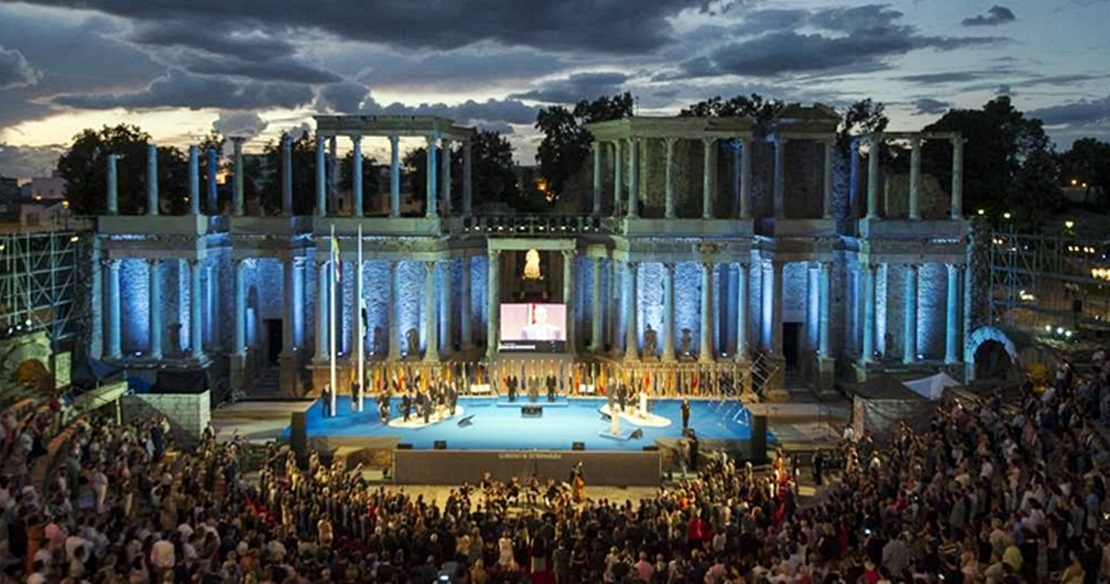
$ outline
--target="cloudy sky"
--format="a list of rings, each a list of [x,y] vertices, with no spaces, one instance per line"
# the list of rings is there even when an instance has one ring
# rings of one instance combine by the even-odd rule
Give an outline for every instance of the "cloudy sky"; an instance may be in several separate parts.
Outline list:
[[[1105,33],[1110,0],[899,0],[882,5],[832,0],[465,0],[323,0],[284,2],[252,0],[0,0],[0,174],[25,177],[50,172],[57,149],[84,128],[127,122],[140,125],[160,143],[186,145],[212,130],[255,137],[247,147],[255,150],[284,131],[307,127],[314,112],[427,113],[510,133],[520,161],[531,163],[538,139],[531,127],[537,107],[629,90],[637,96],[639,113],[663,115],[710,96],[755,92],[790,102],[822,102],[838,108],[867,96],[886,104],[895,129],[914,129],[932,121],[950,107],[976,108],[999,94],[1011,95],[1020,109],[1045,120],[1059,148],[1086,134],[1110,140],[1110,39]],[[366,144],[369,155],[384,154],[385,142]]]

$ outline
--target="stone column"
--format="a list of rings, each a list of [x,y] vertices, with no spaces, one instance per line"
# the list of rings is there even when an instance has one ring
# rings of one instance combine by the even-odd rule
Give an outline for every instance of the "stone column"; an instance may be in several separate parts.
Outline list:
[[[146,214],[149,216],[157,216],[159,212],[158,170],[157,155],[157,146],[153,144],[149,144],[147,152],[148,156],[147,161],[147,210]]]
[[[610,294],[608,310],[608,335],[612,354],[618,353],[620,345],[620,322],[622,309],[621,300],[623,284],[623,275],[620,260],[614,257],[610,264]]]
[[[454,325],[454,313],[452,303],[451,276],[451,260],[446,259],[437,261],[438,270],[441,275],[439,302],[439,321],[442,327],[441,342],[442,347],[441,354],[446,357],[453,351]]]
[[[959,330],[960,325],[959,318],[959,306],[961,274],[961,266],[954,264],[947,264],[946,318],[945,363],[951,365],[960,363]]]
[[[232,353],[240,356],[245,355],[247,346],[246,333],[246,286],[244,274],[246,260],[236,259],[233,263],[234,310],[233,317],[235,329],[234,334],[234,345]]]
[[[463,351],[467,351],[473,347],[472,318],[472,286],[471,282],[472,274],[472,264],[470,256],[465,251],[461,258],[460,299],[460,346]]]
[[[741,152],[742,146],[738,138],[734,138],[728,141],[728,146],[732,156],[731,165],[731,176],[732,180],[731,189],[731,193],[735,207],[736,217],[740,216],[741,163]]]
[[[149,298],[149,357],[157,360],[163,357],[162,293],[161,280],[161,262],[157,259],[148,259],[149,273],[149,286],[148,290]]]
[[[451,141],[445,138],[441,140],[441,151],[439,179],[442,199],[443,211],[445,217],[450,217],[452,213],[451,190]]]
[[[576,328],[577,312],[574,308],[578,305],[574,300],[574,282],[576,250],[562,250],[563,256],[563,301],[566,306],[567,312],[565,335],[567,351],[572,355],[576,353],[577,346],[576,341]]]
[[[918,301],[918,266],[911,264],[905,266],[905,299],[903,339],[903,364],[911,364],[917,361],[917,323]]]
[[[919,198],[919,193],[921,182],[921,147],[922,143],[920,138],[913,138],[911,141],[911,154],[909,188],[908,217],[911,221],[920,219]]]
[[[428,136],[426,139],[426,218],[432,219],[438,217],[437,162],[437,140],[436,136]]]
[[[665,218],[670,219],[676,218],[675,199],[675,189],[674,148],[678,138],[670,137],[666,137],[665,143]]]
[[[500,250],[490,249],[488,253],[488,281],[487,292],[488,300],[487,337],[487,358],[491,359],[497,354],[499,341],[497,328],[499,320],[499,264]]]
[[[232,137],[233,149],[233,171],[234,175],[233,180],[233,212],[234,216],[243,216],[245,212],[244,189],[244,174],[245,170],[242,149],[244,138],[240,137]]]
[[[674,299],[675,273],[676,265],[672,262],[662,262],[665,273],[663,281],[663,301],[662,352],[661,361],[666,362],[672,362],[676,361],[674,337]]]
[[[773,194],[774,216],[777,220],[786,218],[785,203],[785,155],[787,139],[780,136],[775,136],[774,143],[774,165]]]
[[[472,213],[472,147],[471,140],[468,139],[463,142],[463,181],[462,185],[463,191],[463,212],[464,216],[469,217]]]
[[[621,163],[621,140],[613,140],[613,148],[614,190],[614,204],[613,215],[615,216],[619,214],[623,177]]]
[[[107,180],[107,190],[106,215],[118,215],[118,177],[117,166],[118,154],[108,154]]]
[[[699,362],[710,362],[714,360],[713,341],[713,319],[712,294],[714,262],[702,262],[701,303],[700,341],[699,356]]]
[[[872,134],[869,139],[871,147],[868,156],[867,212],[866,218],[871,219],[878,218],[879,206],[880,184],[880,153],[883,140],[883,134]]]
[[[951,203],[951,219],[958,219],[963,216],[962,211],[963,199],[962,186],[963,164],[963,153],[965,140],[961,137],[957,137],[952,140],[953,149],[952,166]]]
[[[831,262],[820,262],[819,267],[820,271],[819,290],[819,347],[818,354],[821,359],[832,359],[830,340],[831,304]]]
[[[316,190],[316,217],[324,217],[327,215],[327,166],[324,141],[322,136],[317,133],[316,140],[315,164]]]
[[[121,334],[121,302],[120,275],[121,259],[110,259],[105,262],[109,270],[108,281],[107,305],[108,309],[107,322],[108,333],[107,337],[107,355],[109,359],[120,359],[122,355]]]
[[[327,197],[333,214],[337,213],[339,209],[338,200],[338,177],[337,136],[330,136],[328,146],[328,158],[327,188],[328,192]]]
[[[834,185],[833,173],[834,169],[835,138],[828,138],[822,141],[824,157],[823,176],[823,219],[834,219],[833,199]]]
[[[737,301],[736,319],[737,335],[735,352],[737,360],[746,360],[748,355],[748,342],[749,338],[748,323],[748,313],[749,306],[748,295],[749,291],[748,274],[748,265],[741,262],[736,264],[737,272]]]
[[[742,143],[741,158],[741,168],[740,219],[751,219],[751,180],[752,174],[751,159],[752,139],[749,137],[740,138]]]
[[[326,261],[317,259],[315,265],[317,280],[316,333],[314,362],[323,363],[329,361],[329,320],[328,305],[330,292],[329,287],[329,274],[330,264]]]
[[[401,332],[400,328],[401,324],[400,315],[401,311],[400,302],[400,273],[398,261],[390,261],[389,299],[387,305],[389,312],[388,343],[388,359],[395,362],[401,358],[401,351],[400,342]]]
[[[862,358],[864,364],[874,363],[875,347],[875,299],[876,287],[875,276],[876,266],[868,264],[860,267],[863,271],[863,296],[864,310],[863,321]]]
[[[436,308],[435,284],[437,261],[424,261],[425,273],[424,277],[425,291],[425,351],[424,360],[431,362],[438,361],[439,357],[438,345],[439,341],[438,312]]]
[[[600,352],[602,347],[602,326],[604,311],[601,306],[601,287],[600,283],[601,271],[601,258],[596,256],[591,258],[592,264],[591,305],[590,313],[591,329],[589,350],[595,354]]]
[[[200,360],[204,358],[203,345],[203,323],[202,282],[202,275],[203,263],[197,259],[188,260],[190,268],[190,304],[191,334],[190,332],[191,354],[194,359]]]
[[[207,158],[207,171],[206,175],[207,191],[207,205],[206,210],[209,215],[219,215],[218,202],[218,189],[217,185],[218,163],[219,165],[217,152],[214,147],[209,147],[206,152]]]
[[[218,270],[209,262],[205,267],[205,317],[207,324],[206,329],[209,348],[217,348],[222,347],[219,331],[220,316],[217,308],[220,297],[218,291],[217,278]]]
[[[771,350],[773,357],[781,359],[783,356],[783,284],[784,262],[775,261],[771,263],[772,269],[772,320],[770,328],[771,332]]]
[[[307,286],[306,275],[307,258],[303,256],[294,257],[293,265],[294,271],[293,302],[293,346],[300,350],[306,347],[305,325],[307,321],[306,314],[309,309],[306,305],[306,290]]]
[[[291,380],[286,374],[286,370],[292,363],[295,345],[294,336],[294,313],[296,309],[293,291],[295,278],[294,267],[294,258],[287,257],[282,259],[282,346],[280,354],[282,379],[281,385],[283,389],[291,389]]]
[[[356,134],[351,136],[353,148],[352,181],[352,217],[362,217],[364,213],[363,186],[363,158],[361,142],[361,135]]]
[[[93,359],[103,359],[105,336],[104,324],[103,275],[104,263],[99,238],[93,233],[91,243],[90,297],[90,323],[91,327],[89,353]]]
[[[710,138],[703,138],[703,211],[702,215],[703,219],[710,219],[714,218],[713,209],[714,181],[713,170],[715,158],[716,139]]]
[[[850,140],[849,181],[849,214],[854,215],[859,213],[854,207],[856,203],[858,195],[859,173],[859,148],[860,138],[855,137]]]
[[[592,215],[597,216],[601,214],[602,167],[601,150],[601,144],[595,140],[591,144],[593,164],[592,184],[593,208]]]
[[[281,171],[282,188],[281,192],[282,198],[282,214],[286,216],[293,216],[293,177],[292,154],[292,138],[287,134],[283,134],[281,141],[282,164]]]
[[[191,145],[188,150],[189,178],[190,195],[189,196],[189,213],[195,216],[200,214],[200,189],[199,166],[199,151],[197,146]]]
[[[401,179],[400,156],[399,136],[395,135],[389,136],[391,148],[390,187],[390,199],[389,216],[392,218],[400,217],[400,187]]]
[[[638,337],[638,274],[639,262],[629,261],[627,267],[629,278],[629,287],[625,309],[626,319],[625,360],[635,361],[639,359]]]
[[[629,141],[629,150],[630,180],[628,202],[627,215],[630,219],[638,216],[638,199],[640,192],[640,172],[641,168],[640,163],[640,150],[641,138],[631,138]]]

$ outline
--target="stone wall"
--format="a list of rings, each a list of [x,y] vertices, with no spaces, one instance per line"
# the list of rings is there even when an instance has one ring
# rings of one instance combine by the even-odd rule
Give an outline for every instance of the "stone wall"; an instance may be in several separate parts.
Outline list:
[[[130,395],[123,397],[123,413],[126,421],[147,420],[163,414],[169,421],[177,437],[190,440],[198,439],[210,420],[211,414],[210,392],[206,389],[203,393],[189,394],[154,394],[154,393]]]

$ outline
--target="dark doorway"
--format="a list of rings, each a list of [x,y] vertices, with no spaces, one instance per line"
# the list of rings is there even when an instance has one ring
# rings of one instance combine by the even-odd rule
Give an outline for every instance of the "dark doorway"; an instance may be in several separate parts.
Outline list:
[[[997,341],[989,340],[982,343],[975,353],[975,380],[1000,379],[1005,379],[1013,365],[1004,345]]]
[[[279,357],[282,350],[282,342],[283,332],[281,319],[268,319],[264,321],[267,342],[266,347],[267,364],[272,365],[277,365]]]
[[[783,356],[785,360],[787,369],[797,369],[799,358],[799,346],[802,327],[802,323],[792,323],[788,322],[783,324]]]

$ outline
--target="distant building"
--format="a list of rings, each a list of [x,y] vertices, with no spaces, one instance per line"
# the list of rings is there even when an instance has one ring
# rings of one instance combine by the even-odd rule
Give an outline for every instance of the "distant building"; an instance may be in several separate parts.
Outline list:
[[[24,197],[36,200],[60,200],[65,198],[67,185],[65,179],[58,177],[37,177],[23,185],[21,190]]]

